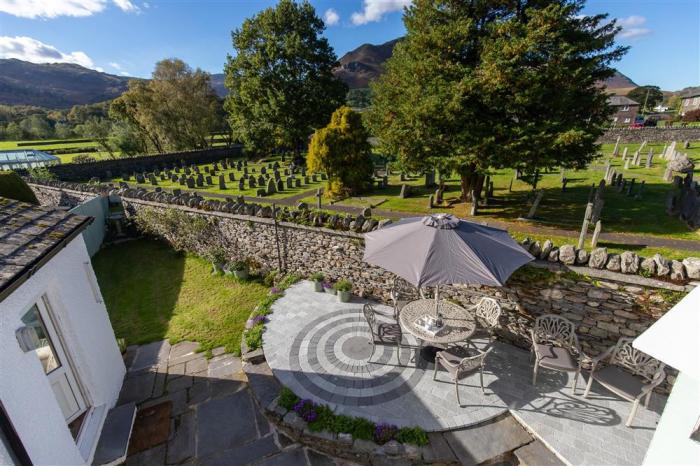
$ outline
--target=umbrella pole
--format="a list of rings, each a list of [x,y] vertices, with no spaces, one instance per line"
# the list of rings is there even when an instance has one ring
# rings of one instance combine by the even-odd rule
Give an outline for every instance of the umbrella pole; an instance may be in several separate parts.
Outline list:
[[[435,315],[436,319],[439,319],[439,309],[438,305],[439,301],[439,285],[436,285],[435,298]]]

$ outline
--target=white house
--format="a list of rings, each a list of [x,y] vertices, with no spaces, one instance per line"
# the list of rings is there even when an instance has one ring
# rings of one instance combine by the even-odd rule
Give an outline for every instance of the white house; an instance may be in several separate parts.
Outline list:
[[[133,406],[111,410],[117,401],[125,372],[125,368],[81,233],[92,220],[88,217],[0,198],[0,465],[79,465],[93,463],[103,427],[112,425],[113,413],[127,413],[130,432],[135,410]]]
[[[679,374],[666,404],[653,438],[644,460],[644,465],[700,465],[700,287],[696,287],[668,312],[635,340],[633,346],[655,358],[678,370]]]

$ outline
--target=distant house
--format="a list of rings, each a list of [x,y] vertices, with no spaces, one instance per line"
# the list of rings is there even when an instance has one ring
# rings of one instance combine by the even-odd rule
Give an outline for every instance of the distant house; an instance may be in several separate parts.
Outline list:
[[[112,420],[125,372],[125,368],[82,234],[93,218],[12,200],[0,197],[0,333],[0,464],[19,465],[69,464],[78,465],[102,464],[109,461],[95,457],[99,445],[106,441],[101,434],[112,431]],[[128,438],[135,413],[133,404],[119,411],[126,419]],[[113,458],[122,461],[125,452]]]
[[[628,126],[634,123],[635,119],[639,112],[640,104],[637,102],[625,96],[612,95],[607,98],[608,105],[614,108],[614,113],[612,117],[612,121],[615,126]]]
[[[688,112],[700,109],[700,93],[695,93],[681,98],[681,104],[679,112],[682,117]]]
[[[700,464],[700,312],[700,287],[696,287],[655,323],[633,341],[634,347],[678,370],[679,372],[663,412],[644,460],[644,466],[668,465],[673,464],[681,465]]]

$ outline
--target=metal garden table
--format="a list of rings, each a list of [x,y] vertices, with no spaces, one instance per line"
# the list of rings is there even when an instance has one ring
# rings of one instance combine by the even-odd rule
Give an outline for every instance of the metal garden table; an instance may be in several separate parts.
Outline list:
[[[444,326],[434,334],[428,331],[417,322],[422,316],[435,316],[435,299],[420,299],[405,304],[400,311],[399,318],[402,328],[420,340],[422,349],[423,341],[431,345],[446,345],[452,343],[464,342],[472,336],[476,329],[476,322],[472,314],[466,309],[456,304],[445,301],[438,301],[438,310],[443,322]],[[424,358],[432,362],[438,349],[433,346],[429,346],[422,351]]]

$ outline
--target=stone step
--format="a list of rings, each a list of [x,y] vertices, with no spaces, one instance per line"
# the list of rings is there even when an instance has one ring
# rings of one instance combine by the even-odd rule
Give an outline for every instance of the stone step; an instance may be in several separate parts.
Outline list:
[[[536,440],[531,443],[515,450],[514,454],[519,462],[519,466],[563,466],[566,464],[562,461],[539,440]]]
[[[126,459],[129,443],[137,409],[135,403],[132,402],[112,408],[108,413],[101,432],[100,437],[93,460],[93,466],[116,465],[121,463]]]
[[[444,433],[444,437],[462,465],[476,465],[484,463],[493,463],[498,461],[510,452],[532,442],[532,438],[510,414],[504,416],[500,416],[480,424],[462,429]]]

